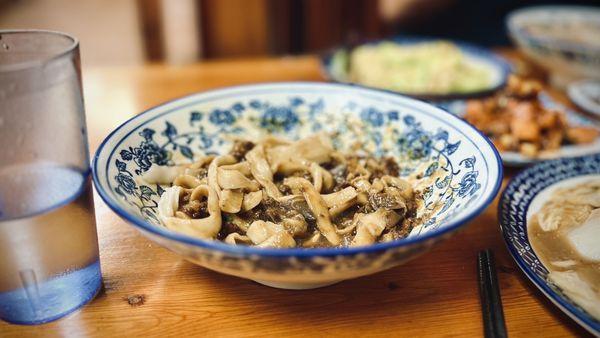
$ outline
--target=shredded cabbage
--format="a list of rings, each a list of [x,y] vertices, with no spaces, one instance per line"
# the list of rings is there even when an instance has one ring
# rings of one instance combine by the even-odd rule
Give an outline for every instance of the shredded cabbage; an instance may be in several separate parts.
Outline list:
[[[364,45],[352,50],[350,57],[350,69],[349,80],[358,83],[369,86],[407,93],[421,94],[425,93],[436,94],[467,93],[485,89],[491,87],[492,77],[491,71],[483,65],[465,56],[457,46],[448,42],[438,41],[434,42],[403,45],[391,42],[384,42],[374,45]]]

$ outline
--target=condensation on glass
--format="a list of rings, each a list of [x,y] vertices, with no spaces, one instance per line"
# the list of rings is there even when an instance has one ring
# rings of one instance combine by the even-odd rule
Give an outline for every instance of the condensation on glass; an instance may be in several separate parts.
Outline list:
[[[0,31],[0,318],[13,323],[36,324],[58,319],[87,303],[100,289],[101,279],[90,175],[89,158],[81,81],[78,41],[63,33],[36,30]]]

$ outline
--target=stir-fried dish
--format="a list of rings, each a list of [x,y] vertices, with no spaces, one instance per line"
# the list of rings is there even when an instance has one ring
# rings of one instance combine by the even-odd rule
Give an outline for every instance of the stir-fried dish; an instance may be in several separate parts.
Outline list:
[[[600,179],[594,179],[570,188],[557,189],[551,197],[531,219],[531,224],[528,228],[529,236],[533,248],[540,259],[549,270],[548,279],[562,289],[565,294],[595,318],[600,319]]]
[[[569,125],[563,112],[545,108],[539,100],[538,95],[541,90],[541,85],[537,81],[525,80],[511,76],[505,89],[494,96],[483,100],[472,100],[468,102],[466,114],[464,118],[470,123],[490,137],[496,147],[501,151],[509,151],[518,152],[525,156],[536,157],[545,151],[553,151],[566,144],[588,144],[594,142],[599,135],[599,130],[593,127]]]
[[[221,240],[229,244],[284,248],[295,247],[318,247],[359,246],[406,237],[415,224],[417,204],[420,198],[409,182],[399,177],[399,166],[392,157],[375,158],[371,156],[342,153],[334,149],[330,139],[323,133],[293,142],[269,137],[257,143],[237,140],[229,154],[218,156],[206,156],[189,165],[180,168],[170,187],[162,194],[158,206],[159,215],[166,228],[198,238]]]

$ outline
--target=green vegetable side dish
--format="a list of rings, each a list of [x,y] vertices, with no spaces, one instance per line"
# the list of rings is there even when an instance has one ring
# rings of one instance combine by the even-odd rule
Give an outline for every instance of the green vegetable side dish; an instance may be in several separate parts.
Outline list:
[[[390,90],[410,94],[431,94],[435,95],[458,94],[464,94],[489,89],[493,84],[493,73],[488,67],[475,59],[467,56],[455,45],[449,42],[441,41],[420,43],[404,45],[392,42],[382,42],[377,44],[360,46],[354,49],[349,53],[345,51],[338,51],[333,57],[330,71],[335,79],[344,82],[351,82],[367,86]]]

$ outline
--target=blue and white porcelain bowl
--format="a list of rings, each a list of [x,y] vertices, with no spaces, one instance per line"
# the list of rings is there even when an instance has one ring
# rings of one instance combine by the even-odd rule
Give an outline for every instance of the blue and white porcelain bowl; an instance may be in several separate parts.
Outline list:
[[[434,106],[390,93],[338,84],[310,83],[279,83],[234,87],[192,95],[157,106],[125,122],[106,138],[96,153],[93,165],[94,182],[101,197],[113,210],[152,240],[192,262],[212,270],[257,281],[275,287],[301,289],[323,286],[343,280],[367,275],[399,265],[430,249],[435,244],[447,238],[484,210],[497,194],[502,179],[502,164],[497,152],[488,140],[466,122]],[[144,185],[138,178],[152,166],[166,166],[191,161],[200,154],[227,152],[231,145],[231,135],[252,139],[271,133],[293,139],[307,136],[318,131],[338,132],[341,137],[334,138],[334,145],[343,150],[356,141],[362,142],[363,148],[376,154],[396,156],[404,174],[421,174],[428,183],[422,192],[428,207],[438,206],[432,218],[412,231],[406,239],[363,247],[304,249],[271,249],[232,245],[189,237],[169,230],[161,225],[157,217],[157,200],[165,187]],[[441,169],[444,175],[433,180],[431,173]]]
[[[584,78],[600,79],[600,8],[594,7],[558,5],[528,7],[511,12],[508,16],[506,22],[509,33],[512,39],[525,54],[550,71],[553,84],[564,87],[573,80]]]
[[[499,218],[502,234],[511,255],[525,275],[556,305],[564,312],[589,331],[596,335],[600,335],[600,321],[596,320],[565,295],[560,288],[548,281],[547,277],[549,272],[539,259],[530,242],[528,235],[528,221],[547,200],[552,193],[553,189],[575,185],[590,179],[600,179],[600,154],[574,158],[568,158],[546,161],[524,170],[512,179],[502,194],[499,205]]]

